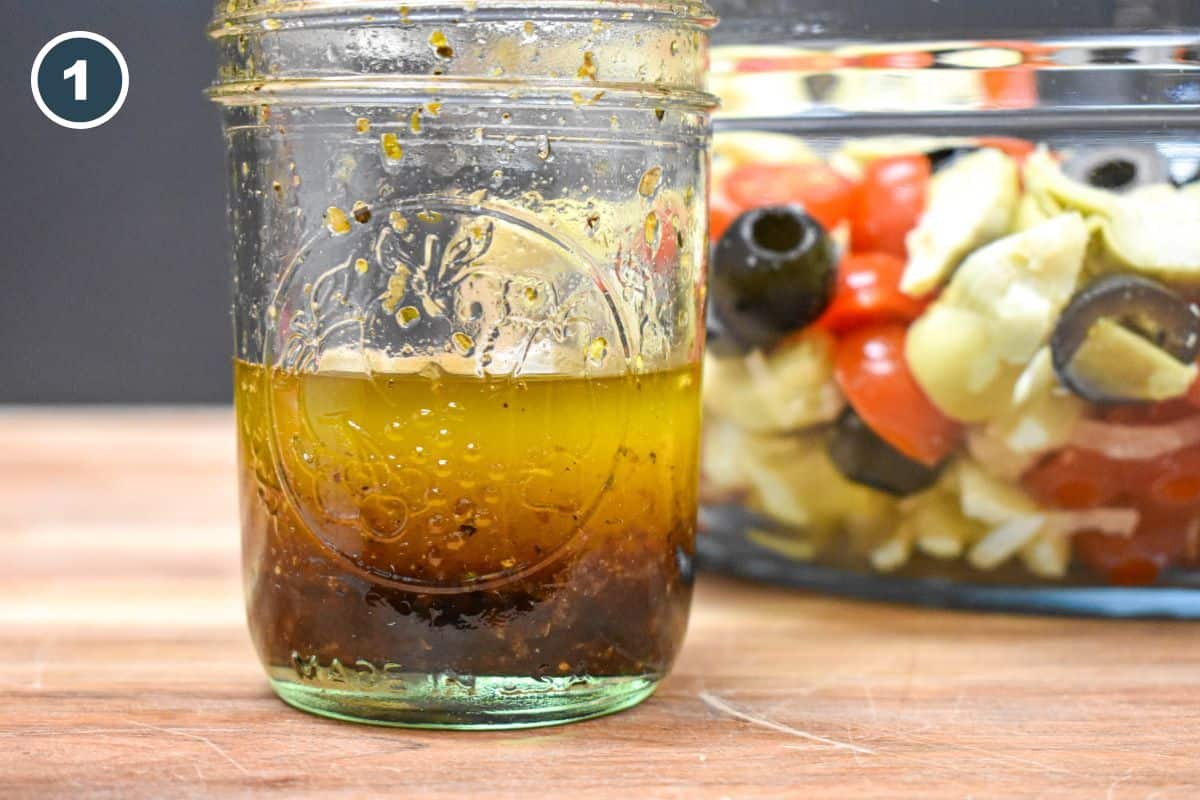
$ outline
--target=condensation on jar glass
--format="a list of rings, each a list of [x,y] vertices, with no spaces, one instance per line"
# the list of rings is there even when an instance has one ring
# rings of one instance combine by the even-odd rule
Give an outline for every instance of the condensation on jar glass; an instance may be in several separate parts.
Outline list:
[[[1160,2],[1079,3],[1024,19],[996,6],[952,18],[932,2],[885,6],[854,19],[833,3],[816,3],[802,20],[784,3],[731,1],[720,5],[724,20],[709,84],[723,101],[714,144],[709,352],[705,368],[704,553],[709,563],[741,574],[862,595],[943,604],[1111,614],[1200,616],[1200,393],[1196,364],[1200,351],[1200,98],[1195,89],[1200,11]]]
[[[681,642],[689,603],[696,506],[710,97],[702,91],[711,12],[694,2],[463,2],[221,1],[211,32],[221,53],[220,78],[211,93],[224,112],[236,270],[236,374],[247,604],[252,636],[277,693],[294,705],[319,713],[386,723],[458,727],[550,724],[618,710],[646,697],[669,668]]]

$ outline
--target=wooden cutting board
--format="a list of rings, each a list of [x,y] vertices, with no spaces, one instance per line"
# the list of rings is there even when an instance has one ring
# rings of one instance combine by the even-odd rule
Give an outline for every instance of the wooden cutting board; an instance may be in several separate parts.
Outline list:
[[[113,411],[0,411],[0,742],[0,796],[153,798],[222,795],[353,797],[732,797],[977,797],[1190,798],[1200,796],[1200,628],[1186,623],[1124,622],[970,614],[847,602],[702,577],[687,646],[674,673],[652,700],[628,713],[572,726],[502,734],[417,732],[349,725],[305,716],[272,698],[244,633],[239,582],[231,415],[226,410],[125,410]]]

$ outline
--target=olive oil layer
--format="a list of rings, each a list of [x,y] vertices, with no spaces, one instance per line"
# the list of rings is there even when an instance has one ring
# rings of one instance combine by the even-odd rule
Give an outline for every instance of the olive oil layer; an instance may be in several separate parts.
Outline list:
[[[235,363],[246,591],[251,634],[266,665],[297,680],[336,679],[339,671],[529,677],[661,675],[669,668],[683,636],[690,597],[696,499],[699,372],[692,368],[622,378],[470,378],[433,371],[418,375],[292,374],[240,362]]]

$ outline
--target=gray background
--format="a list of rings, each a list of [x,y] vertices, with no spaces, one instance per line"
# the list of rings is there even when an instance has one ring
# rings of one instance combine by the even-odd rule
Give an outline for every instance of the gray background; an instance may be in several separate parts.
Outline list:
[[[223,150],[217,112],[201,94],[214,75],[214,52],[203,32],[212,7],[209,0],[0,0],[0,92],[5,108],[0,129],[0,403],[142,401],[226,402],[230,396],[229,274],[224,215]],[[30,68],[40,48],[55,35],[80,28],[110,37],[124,53],[131,73],[131,89],[124,109],[107,125],[88,131],[72,131],[54,125],[36,109],[30,89]]]
[[[217,111],[200,94],[215,74],[214,52],[204,34],[212,0],[0,0],[0,91],[5,110],[0,129],[0,403],[61,402],[226,402],[230,395],[229,264],[224,220],[223,155]],[[718,11],[757,11],[758,26],[728,22],[718,30],[719,38],[775,38],[817,22],[829,37],[888,34],[901,38],[974,31],[990,35],[1096,31],[1112,25],[1133,30],[1200,23],[1200,0],[733,0],[715,0]],[[125,52],[132,78],[128,101],[118,117],[101,128],[83,132],[58,128],[39,113],[30,94],[29,71],[36,54],[52,36],[75,29],[93,30],[110,38]]]

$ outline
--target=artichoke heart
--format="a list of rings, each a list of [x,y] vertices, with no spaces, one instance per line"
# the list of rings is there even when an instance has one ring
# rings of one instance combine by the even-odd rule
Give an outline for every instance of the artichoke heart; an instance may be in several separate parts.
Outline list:
[[[1197,366],[1182,363],[1151,342],[1110,319],[1100,319],[1093,324],[1069,365],[1072,374],[1092,387],[1097,394],[1148,401],[1159,401],[1182,396],[1195,381],[1198,373]]]
[[[930,184],[928,206],[918,225],[908,236],[907,245],[910,258],[901,279],[901,290],[911,296],[922,296],[938,288],[970,252],[1010,232],[1020,197],[1019,172],[1015,161],[998,150],[986,148],[958,159],[935,176]]]
[[[1052,332],[1061,311],[1073,293],[1083,265],[1090,234],[1080,214],[1070,213],[1058,216],[1027,231],[1005,237],[971,254],[958,270],[941,296],[909,329],[905,352],[912,374],[936,406],[951,417],[968,423],[991,419],[1011,408],[1014,388],[1019,377]]]
[[[833,341],[829,334],[816,329],[811,329],[767,354],[757,351],[744,358],[722,358],[711,355],[706,356],[703,401],[707,409],[748,431],[763,433],[792,432],[833,420],[843,408],[844,402],[833,378]]]
[[[1168,185],[1155,185],[1123,196],[1100,227],[1108,256],[1116,267],[1148,273],[1167,281],[1200,284],[1200,237],[1195,234],[1200,225],[1200,193],[1180,190]]]
[[[1033,198],[1028,208],[1075,210],[1086,216],[1090,225],[1100,232],[1103,266],[1113,270],[1145,273],[1167,281],[1200,284],[1200,238],[1193,233],[1200,224],[1200,192],[1193,187],[1177,188],[1168,184],[1153,184],[1122,195],[1093,187],[1068,177],[1048,151],[1041,149],[1027,159],[1024,176],[1028,195]]]

